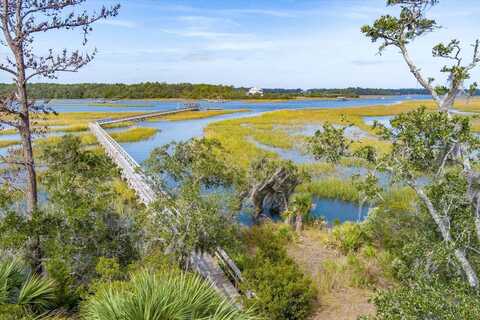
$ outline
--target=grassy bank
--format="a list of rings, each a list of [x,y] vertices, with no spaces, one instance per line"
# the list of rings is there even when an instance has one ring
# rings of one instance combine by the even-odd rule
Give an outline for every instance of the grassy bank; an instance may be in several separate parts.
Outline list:
[[[154,128],[145,128],[141,127],[143,128],[135,128],[120,132],[111,133],[112,138],[121,143],[126,142],[134,142],[139,141],[146,140],[152,137],[156,134],[158,130]]]
[[[187,120],[202,119],[217,116],[249,111],[251,110],[245,109],[239,109],[235,110],[212,110],[192,111],[177,113],[154,119],[151,119],[151,121],[165,120],[172,121],[178,121]]]
[[[322,179],[316,180],[304,185],[300,186],[298,189],[299,192],[308,192],[317,197],[322,198],[337,199],[352,202],[359,202],[359,195],[357,190],[353,184],[351,180],[343,180],[338,178],[332,177],[328,177]]]

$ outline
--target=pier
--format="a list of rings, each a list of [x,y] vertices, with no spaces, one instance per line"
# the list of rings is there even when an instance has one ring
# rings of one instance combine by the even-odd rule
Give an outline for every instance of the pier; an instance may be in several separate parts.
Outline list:
[[[168,197],[169,195],[163,191],[156,191],[152,188],[148,178],[143,172],[140,165],[126,152],[121,145],[114,140],[102,126],[103,125],[128,121],[138,121],[150,118],[163,116],[182,112],[195,111],[199,111],[198,107],[189,107],[187,108],[148,113],[140,115],[116,119],[103,119],[89,124],[90,131],[95,135],[99,143],[105,150],[107,154],[112,160],[121,170],[122,176],[128,184],[136,193],[139,199],[147,206],[154,202],[158,197]],[[190,259],[194,270],[204,278],[211,282],[216,290],[231,301],[238,304],[240,301],[240,295],[238,289],[238,285],[242,278],[240,272],[233,262],[222,249],[218,249],[215,256],[205,253],[193,253]],[[170,208],[173,214],[178,211],[176,208]],[[227,272],[228,276],[220,266],[221,264]]]

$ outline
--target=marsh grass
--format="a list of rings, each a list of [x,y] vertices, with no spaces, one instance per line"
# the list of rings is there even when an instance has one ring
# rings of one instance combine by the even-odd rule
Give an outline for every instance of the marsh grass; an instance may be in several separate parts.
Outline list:
[[[321,179],[315,180],[306,184],[301,185],[297,189],[298,192],[307,192],[317,197],[322,198],[337,199],[345,201],[354,202],[359,202],[359,194],[357,190],[353,184],[351,180],[344,180],[334,177],[327,177]]]
[[[111,133],[111,137],[116,140],[116,141],[121,143],[126,142],[134,142],[139,141],[146,140],[154,136],[158,131],[158,129],[141,127],[142,128],[134,128],[126,130],[127,131],[117,132]]]
[[[250,111],[249,109],[238,109],[234,110],[212,110],[192,111],[177,113],[157,118],[148,119],[147,121],[161,121],[165,120],[172,121],[178,121],[187,120],[202,119],[217,116]]]
[[[0,130],[0,135],[9,135],[14,134],[18,132],[16,129],[7,129],[5,130]]]
[[[291,134],[293,129],[297,130],[307,125],[316,124],[320,125],[326,122],[339,125],[346,125],[351,123],[372,136],[365,138],[360,142],[354,142],[352,146],[353,150],[368,145],[375,147],[380,154],[388,152],[391,145],[374,137],[374,129],[365,123],[363,118],[369,116],[383,116],[394,115],[413,110],[423,105],[430,110],[435,110],[435,104],[430,101],[409,101],[394,105],[385,105],[332,109],[316,109],[282,110],[267,112],[255,117],[227,120],[211,123],[205,130],[206,137],[219,139],[226,149],[232,153],[232,161],[245,167],[256,157],[267,155],[278,157],[255,146],[250,139],[266,145],[286,149],[290,149],[306,142],[305,136]],[[360,166],[367,165],[363,160],[355,160],[353,165]],[[312,170],[321,171],[327,167],[312,167]]]
[[[0,148],[4,148],[20,144],[20,141],[10,140],[3,140],[5,141],[0,141]]]
[[[121,112],[117,113],[109,112],[69,112],[65,113],[60,113],[57,115],[51,114],[42,116],[38,115],[33,117],[33,120],[37,122],[36,125],[41,126],[63,126],[86,125],[91,121],[109,118],[110,119],[114,119],[138,115],[143,113],[135,112]]]

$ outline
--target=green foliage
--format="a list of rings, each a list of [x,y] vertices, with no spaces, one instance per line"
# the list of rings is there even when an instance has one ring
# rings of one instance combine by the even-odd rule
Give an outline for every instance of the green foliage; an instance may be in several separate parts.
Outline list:
[[[113,283],[95,294],[86,304],[82,313],[85,319],[94,320],[143,320],[186,319],[239,320],[256,319],[250,311],[241,311],[236,306],[219,296],[209,283],[194,275],[179,273],[161,273],[153,274],[145,271],[131,276],[131,281],[123,283]]]
[[[17,260],[2,260],[0,263],[0,319],[20,319],[42,314],[48,311],[55,301],[55,283],[50,279],[41,277],[33,274]]]
[[[348,127],[336,127],[327,122],[323,126],[323,130],[316,131],[315,135],[308,140],[310,152],[314,155],[317,160],[324,159],[330,162],[338,162],[342,157],[346,156],[352,143],[352,141],[345,136],[345,131]]]
[[[298,319],[307,319],[312,311],[314,302],[316,297],[316,291],[310,279],[303,274],[293,260],[288,257],[285,249],[281,243],[285,241],[279,235],[272,232],[268,227],[253,230],[253,238],[249,238],[256,246],[256,253],[252,256],[247,256],[245,260],[243,274],[246,279],[245,288],[252,290],[255,294],[255,298],[250,300],[245,300],[245,304],[254,306],[259,312],[267,318],[276,320],[285,319],[293,320]]]
[[[152,176],[156,177],[160,176],[160,180],[164,179],[163,175],[167,174],[179,183],[187,183],[200,184],[206,188],[227,187],[240,183],[236,180],[240,177],[240,172],[226,160],[226,151],[216,139],[198,138],[183,142],[174,142],[153,150],[149,158],[146,162],[147,170]]]
[[[374,300],[377,309],[376,316],[371,319],[384,320],[404,320],[427,319],[447,320],[468,319],[476,319],[480,318],[480,296],[478,291],[469,288],[462,283],[455,283],[450,285],[446,285],[438,281],[427,282],[422,281],[411,284],[410,286],[404,286],[380,293]]]
[[[460,143],[466,149],[476,149],[480,144],[480,140],[472,134],[470,119],[468,117],[456,116],[450,117],[447,113],[441,112],[429,112],[423,107],[416,110],[398,115],[391,122],[392,130],[383,129],[383,137],[391,141],[393,145],[392,151],[387,159],[388,163],[387,166],[393,166],[397,169],[394,171],[401,174],[401,178],[408,179],[417,172],[435,173],[439,170],[444,168],[449,162],[454,160],[454,153],[450,150]]]
[[[304,184],[298,187],[298,192],[308,192],[312,194],[317,197],[333,199],[337,199],[354,202],[360,200],[358,191],[352,181],[344,180],[337,178],[332,177],[322,178],[323,179],[314,180],[309,183]]]
[[[366,242],[367,244],[368,239],[363,229],[363,225],[361,224],[349,222],[346,222],[342,224],[334,227],[332,231],[332,244],[339,249],[345,254],[351,253],[356,251],[362,247]]]
[[[84,149],[77,137],[65,136],[56,144],[42,146],[41,159],[47,169],[42,172],[41,182],[48,196],[47,204],[43,210],[35,213],[32,220],[28,220],[22,215],[16,212],[10,212],[1,219],[0,228],[3,248],[22,252],[29,235],[38,235],[43,255],[44,265],[49,275],[56,280],[58,302],[68,308],[75,308],[79,298],[85,291],[90,283],[99,276],[95,269],[99,261],[105,258],[115,260],[122,269],[138,257],[137,244],[140,236],[138,223],[142,216],[142,208],[137,205],[135,201],[125,201],[114,191],[114,181],[119,178],[118,172],[106,156]]]
[[[236,224],[233,216],[222,204],[222,195],[202,195],[200,186],[189,183],[184,183],[181,188],[179,194],[172,198],[168,197],[162,197],[149,207],[149,214],[152,218],[146,222],[147,239],[151,248],[158,246],[172,255],[179,262],[182,267],[188,267],[188,259],[193,251],[211,252],[219,246],[228,245],[236,231]]]
[[[361,28],[361,31],[374,42],[381,41],[380,52],[387,47],[392,45],[401,47],[419,37],[434,30],[437,26],[435,20],[428,19],[424,17],[424,10],[430,2],[432,6],[434,1],[418,0],[410,1],[394,0],[386,2],[390,5],[401,5],[401,11],[399,17],[395,17],[390,15],[385,15],[378,18],[371,26],[366,25]]]

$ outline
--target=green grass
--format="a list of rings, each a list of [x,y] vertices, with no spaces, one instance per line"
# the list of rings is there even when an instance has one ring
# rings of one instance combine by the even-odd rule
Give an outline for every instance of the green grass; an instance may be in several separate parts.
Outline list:
[[[309,183],[300,186],[298,189],[299,192],[308,192],[318,197],[323,198],[337,199],[351,202],[355,202],[359,201],[359,195],[357,190],[350,180],[342,180],[338,178],[332,177],[326,177],[326,178],[315,180]]]
[[[16,134],[18,131],[15,129],[8,129],[6,130],[0,130],[0,135],[5,135]]]
[[[135,125],[135,122],[131,121],[126,121],[124,122],[114,123],[102,125],[102,127],[106,129],[121,128],[133,126]]]
[[[120,132],[116,132],[111,134],[112,138],[116,140],[118,142],[134,142],[139,141],[146,140],[152,137],[156,134],[158,130],[154,128],[145,128],[141,127],[143,128],[135,128]]]
[[[250,111],[247,109],[237,109],[235,110],[211,110],[193,111],[189,111],[172,114],[160,117],[147,119],[147,121],[153,122],[166,120],[171,121],[178,121],[189,120],[202,119],[217,116]]]

